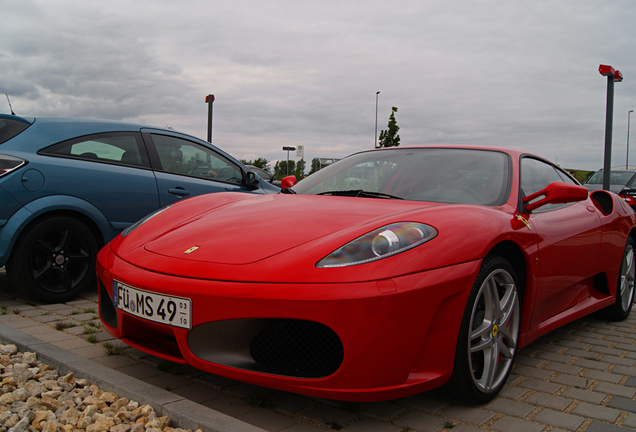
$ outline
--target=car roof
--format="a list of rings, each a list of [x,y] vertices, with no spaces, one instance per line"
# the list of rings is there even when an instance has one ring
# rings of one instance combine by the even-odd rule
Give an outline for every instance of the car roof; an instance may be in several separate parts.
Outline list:
[[[36,121],[39,123],[76,123],[80,124],[85,123],[108,124],[129,125],[140,127],[153,127],[147,125],[137,124],[129,122],[103,119],[85,118],[66,117],[44,116],[32,117],[28,117],[6,114],[0,114],[0,118],[12,119],[24,122],[33,123]]]
[[[15,115],[4,114],[0,114],[0,119],[9,119],[25,123],[33,123],[34,119],[33,117],[27,118]]]
[[[5,114],[0,114],[0,118],[7,119],[12,119],[18,121],[34,124],[36,123],[41,124],[56,124],[54,123],[63,124],[100,124],[107,125],[130,126],[138,128],[144,127],[157,128],[153,126],[123,121],[101,119],[64,117],[51,117],[47,116],[37,117],[27,117]]]
[[[365,150],[362,152],[369,151],[396,151],[412,149],[455,149],[478,150],[493,151],[506,153],[515,158],[523,156],[530,156],[555,164],[542,157],[532,153],[516,149],[501,147],[488,146],[470,145],[442,144],[440,145],[419,145],[409,146],[389,147]]]
[[[167,132],[189,137],[189,135],[169,129],[136,123],[132,123],[120,121],[94,119],[61,117],[24,117],[0,114],[0,119],[11,119],[22,122],[31,123],[31,126],[15,137],[5,142],[2,146],[14,147],[29,151],[37,151],[45,146],[77,137],[92,134],[114,132],[132,132],[147,129]],[[202,141],[198,138],[190,137],[195,140]]]

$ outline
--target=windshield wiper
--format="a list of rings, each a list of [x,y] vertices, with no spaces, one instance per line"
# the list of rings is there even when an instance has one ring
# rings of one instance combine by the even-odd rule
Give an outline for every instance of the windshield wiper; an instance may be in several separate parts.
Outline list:
[[[330,191],[318,193],[317,195],[345,196],[358,197],[380,198],[387,199],[398,199],[403,200],[403,198],[396,196],[388,194],[378,192],[366,191],[359,189],[355,190],[339,191]]]
[[[296,193],[293,189],[289,188],[281,188],[281,190],[280,192],[284,194],[296,194]]]

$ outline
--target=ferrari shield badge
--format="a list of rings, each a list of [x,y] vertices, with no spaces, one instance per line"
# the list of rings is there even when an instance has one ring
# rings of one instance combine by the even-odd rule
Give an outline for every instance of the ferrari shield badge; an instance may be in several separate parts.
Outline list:
[[[198,246],[194,246],[188,249],[183,252],[185,254],[189,254],[193,252],[199,248]]]

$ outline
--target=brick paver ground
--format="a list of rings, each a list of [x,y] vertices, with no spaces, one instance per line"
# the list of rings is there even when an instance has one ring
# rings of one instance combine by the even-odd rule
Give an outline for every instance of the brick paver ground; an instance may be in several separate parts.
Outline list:
[[[464,406],[431,392],[391,401],[375,403],[349,403],[321,400],[246,384],[211,375],[190,367],[174,364],[148,355],[114,340],[102,330],[98,315],[97,293],[88,292],[65,304],[45,305],[32,302],[20,296],[16,289],[9,284],[4,269],[0,268],[0,323],[116,370],[268,431],[311,432],[330,430],[382,432],[431,431],[469,432],[482,430],[524,432],[556,431],[615,432],[634,430],[636,426],[636,311],[624,322],[606,322],[593,317],[583,318],[543,337],[519,352],[517,362],[506,386],[498,397],[483,406]]]

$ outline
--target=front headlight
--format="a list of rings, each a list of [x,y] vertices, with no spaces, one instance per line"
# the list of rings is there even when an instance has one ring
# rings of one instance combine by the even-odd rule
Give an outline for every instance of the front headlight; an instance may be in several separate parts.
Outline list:
[[[333,267],[341,267],[361,264],[374,261],[398,254],[433,239],[437,234],[437,230],[429,225],[413,222],[401,222],[384,226],[360,237],[352,241],[333,252],[318,262],[315,266],[324,268]]]
[[[174,205],[175,204],[170,204],[150,214],[143,218],[124,230],[121,235],[122,237],[126,237],[128,235],[137,228],[154,217],[166,210]]]

